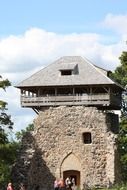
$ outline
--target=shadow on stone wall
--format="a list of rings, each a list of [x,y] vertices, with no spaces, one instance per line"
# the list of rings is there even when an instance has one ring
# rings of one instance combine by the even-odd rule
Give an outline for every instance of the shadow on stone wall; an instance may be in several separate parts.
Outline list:
[[[107,113],[106,115],[106,119],[107,125],[109,128],[109,130],[115,134],[118,134],[119,132],[119,119],[117,114],[111,113]]]
[[[36,143],[34,138],[31,133],[27,133],[23,138],[21,148],[17,158],[17,160],[15,164],[12,169],[12,181],[15,187],[15,190],[18,190],[21,183],[25,184],[27,190],[49,190],[53,189],[53,183],[55,178],[51,173],[45,162],[42,157],[43,152],[39,149]]]

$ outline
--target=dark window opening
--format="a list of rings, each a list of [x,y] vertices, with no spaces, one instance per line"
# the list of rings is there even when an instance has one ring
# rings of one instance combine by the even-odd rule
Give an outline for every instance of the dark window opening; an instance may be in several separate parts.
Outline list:
[[[58,88],[57,91],[57,95],[72,95],[73,94],[73,90],[74,89],[65,87],[63,88]]]
[[[72,75],[72,70],[61,70],[61,75]]]
[[[91,133],[90,132],[87,132],[83,133],[83,143],[86,144],[91,144],[92,142]]]

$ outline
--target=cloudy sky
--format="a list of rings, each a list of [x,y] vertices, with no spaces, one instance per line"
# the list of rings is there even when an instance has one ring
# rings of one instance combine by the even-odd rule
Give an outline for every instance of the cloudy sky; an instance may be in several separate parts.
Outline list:
[[[95,64],[109,70],[113,70],[120,64],[118,57],[121,55],[122,51],[126,51],[127,47],[127,1],[125,0],[117,1],[119,0],[35,0],[23,0],[19,1],[15,0],[1,0],[0,3],[0,74],[4,79],[8,78],[12,82],[12,87],[9,87],[6,92],[0,90],[0,99],[3,99],[8,102],[8,113],[11,115],[14,122],[14,131],[18,131],[26,127],[30,123],[32,122],[36,115],[31,109],[25,108],[21,108],[20,103],[20,97],[19,90],[14,87],[16,85],[21,81],[50,63],[62,56],[69,55],[79,55],[85,57]]]

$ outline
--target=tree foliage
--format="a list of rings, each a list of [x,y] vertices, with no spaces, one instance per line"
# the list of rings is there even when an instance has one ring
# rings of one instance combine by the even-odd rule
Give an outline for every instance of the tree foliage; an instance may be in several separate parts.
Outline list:
[[[7,102],[3,100],[0,100],[0,189],[5,189],[6,186],[9,181],[10,181],[11,177],[11,169],[16,159],[20,146],[23,135],[25,135],[25,134],[33,129],[33,124],[27,125],[29,126],[25,128],[27,129],[21,130],[22,131],[16,133],[16,137],[18,141],[10,141],[9,137],[8,139],[8,134],[6,129],[12,129],[13,125],[13,123],[11,120],[11,116],[7,114]],[[6,88],[10,86],[12,85],[8,79],[3,80],[3,79],[0,75],[0,89],[6,91]]]
[[[33,130],[34,126],[33,124],[29,124],[26,128],[27,129],[21,129],[23,130],[19,131],[15,134],[16,138],[19,141],[15,141],[9,142],[8,137],[6,142],[6,144],[4,140],[4,143],[0,144],[0,156],[1,154],[0,159],[0,187],[3,187],[4,190],[9,180],[10,181],[11,179],[11,171],[12,167],[16,160],[17,155],[20,149],[22,139],[25,134]]]
[[[9,142],[3,145],[2,143],[0,146],[0,187],[5,187],[10,180],[11,178],[10,173],[11,175],[11,170],[12,166],[14,163],[16,159],[17,152],[19,149],[19,144],[16,142]]]
[[[123,117],[127,117],[127,52],[124,51],[119,58],[121,63],[110,76],[110,77],[118,83],[122,85],[125,89],[125,91],[123,91],[122,96],[122,110],[121,108],[122,115]]]
[[[111,76],[113,79],[124,87],[127,85],[127,52],[123,51],[125,52],[122,52],[121,56],[119,57],[121,64],[116,68],[114,73],[111,74]]]
[[[13,142],[9,142],[8,134],[6,129],[12,129],[13,123],[11,120],[11,116],[7,114],[7,102],[3,101],[5,100],[0,100],[0,185],[1,189],[7,183],[10,178],[10,172],[12,164],[13,164],[16,157],[16,153],[17,147],[18,144]],[[7,79],[3,80],[1,76],[0,77],[0,89],[6,91],[6,88],[10,86],[11,84],[9,80]]]
[[[1,144],[3,141],[3,139],[1,139],[3,137],[3,133],[4,133],[6,127],[12,129],[13,123],[11,120],[11,116],[6,113],[7,109],[7,102],[3,101],[5,100],[0,100],[0,142]],[[11,85],[10,81],[7,79],[3,80],[1,76],[0,77],[0,88],[4,90]]]
[[[13,123],[11,120],[11,116],[6,113],[7,109],[7,102],[3,101],[5,100],[0,100],[0,145],[3,144],[9,143],[8,142],[8,136],[6,132],[5,131],[6,128],[12,129]],[[11,85],[11,84],[9,80],[7,79],[3,80],[1,76],[0,77],[0,88],[3,90],[7,90],[5,89]]]
[[[125,181],[127,180],[127,119],[126,117],[122,117],[121,120],[120,124],[120,128],[118,138],[120,158],[121,168],[122,174],[121,172],[122,178],[122,180]]]
[[[27,129],[22,129],[22,130],[17,132],[15,135],[16,135],[16,140],[17,138],[18,142],[22,142],[21,141],[24,135],[28,132],[33,131],[34,127],[33,123],[31,124],[30,124],[25,128]]]
[[[127,180],[127,87],[126,89],[127,85],[127,52],[123,51],[119,59],[121,63],[111,75],[112,80],[113,79],[120,84],[125,88],[125,91],[123,91],[122,98],[122,107],[121,111],[122,115],[121,116],[120,127],[118,139],[119,147],[120,158],[122,174],[122,180],[125,181]]]

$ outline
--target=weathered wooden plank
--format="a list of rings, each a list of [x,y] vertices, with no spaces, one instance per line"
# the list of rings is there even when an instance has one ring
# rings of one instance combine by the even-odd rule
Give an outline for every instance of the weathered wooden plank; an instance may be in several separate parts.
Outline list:
[[[112,95],[112,99],[109,94],[93,94],[91,95],[85,94],[81,95],[73,95],[75,96],[70,95],[54,96],[49,96],[35,97],[25,96],[21,96],[21,104],[23,107],[40,106],[46,106],[63,105],[102,105],[116,104],[116,105],[120,104],[120,99],[114,96],[114,99]]]

